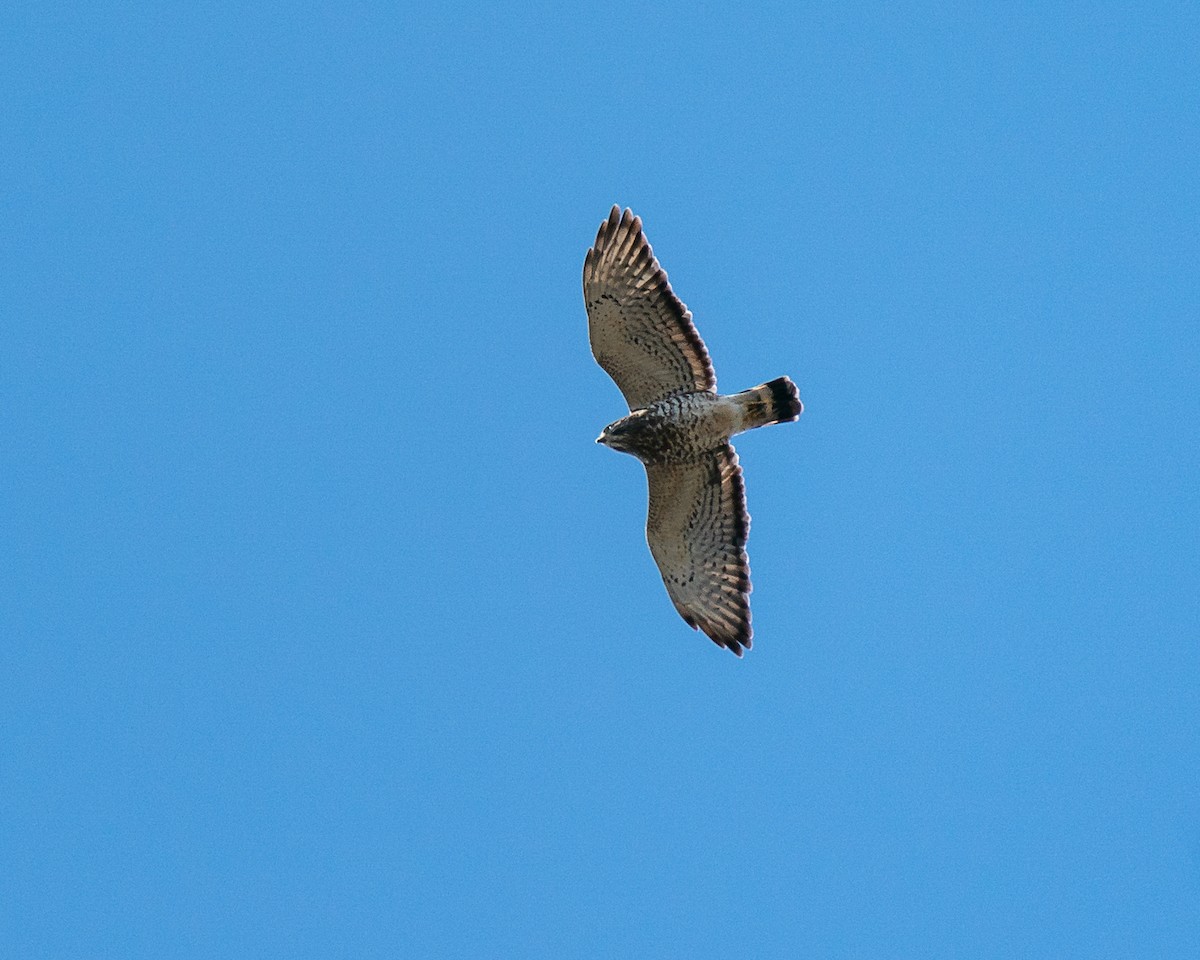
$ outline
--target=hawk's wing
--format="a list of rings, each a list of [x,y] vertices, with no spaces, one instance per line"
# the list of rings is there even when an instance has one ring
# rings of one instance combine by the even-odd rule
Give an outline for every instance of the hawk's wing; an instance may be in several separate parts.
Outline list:
[[[749,525],[742,475],[734,449],[728,442],[696,463],[647,465],[649,488],[648,542],[675,608],[690,626],[700,629],[715,642],[740,656],[743,648],[751,648],[749,597],[751,589],[749,565],[745,549]]]
[[[613,207],[585,258],[583,284],[593,356],[618,385],[632,411],[678,393],[716,390],[715,376],[707,350],[691,320],[691,313],[672,291],[667,278],[644,235],[641,220],[627,208],[622,216],[618,206]]]

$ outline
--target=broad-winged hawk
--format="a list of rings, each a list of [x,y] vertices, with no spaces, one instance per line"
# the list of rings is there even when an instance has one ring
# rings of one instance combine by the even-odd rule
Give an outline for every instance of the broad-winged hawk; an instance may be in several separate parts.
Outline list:
[[[632,412],[606,427],[596,441],[639,458],[646,468],[649,490],[647,541],[673,603],[685,621],[740,657],[752,644],[749,602],[751,585],[746,545],[749,525],[742,473],[729,437],[752,428],[797,419],[803,409],[795,384],[785,376],[737,394],[719,396],[710,357],[685,305],[676,297],[643,232],[640,218],[614,205],[584,260],[583,285],[593,357],[617,384]]]

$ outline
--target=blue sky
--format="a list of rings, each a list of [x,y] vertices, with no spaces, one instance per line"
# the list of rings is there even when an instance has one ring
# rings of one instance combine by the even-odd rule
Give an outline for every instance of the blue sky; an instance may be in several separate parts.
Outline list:
[[[1198,503],[1200,18],[1189,4],[431,5],[362,4],[20,4],[4,12],[3,272],[0,737],[0,937],[7,957],[823,957],[827,958],[1194,957],[1200,949],[1200,507]],[[730,392],[788,373],[807,403],[802,421],[740,438],[752,523],[756,646],[741,662],[686,628],[668,602],[644,542],[645,483],[638,463],[592,443],[600,427],[624,413],[619,393],[590,357],[579,281],[583,255],[612,203],[632,206],[711,350],[721,386]]]

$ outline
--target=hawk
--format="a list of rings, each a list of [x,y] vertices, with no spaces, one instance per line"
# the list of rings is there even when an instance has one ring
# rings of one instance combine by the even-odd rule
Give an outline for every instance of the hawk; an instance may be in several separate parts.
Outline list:
[[[629,406],[630,414],[605,427],[596,442],[637,457],[645,465],[650,493],[646,537],[672,602],[684,621],[739,657],[753,645],[749,604],[751,585],[746,547],[749,524],[742,472],[730,438],[741,432],[774,423],[797,420],[803,409],[795,383],[785,376],[737,394],[719,396],[710,357],[685,305],[676,297],[643,232],[641,219],[614,205],[584,260],[583,284],[592,353],[600,366],[612,377]]]

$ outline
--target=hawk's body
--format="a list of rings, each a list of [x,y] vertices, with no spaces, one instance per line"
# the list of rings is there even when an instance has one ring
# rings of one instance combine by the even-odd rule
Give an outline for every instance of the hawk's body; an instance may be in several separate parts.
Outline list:
[[[735,395],[718,396],[711,360],[685,306],[675,296],[642,231],[641,219],[614,206],[585,259],[583,282],[592,350],[597,361],[614,379],[631,409],[630,415],[606,427],[597,441],[638,457],[646,467],[649,486],[648,542],[672,601],[685,621],[738,655],[751,646],[749,565],[745,549],[749,524],[741,471],[729,437],[751,428],[798,418],[802,408],[795,386],[786,376]]]

